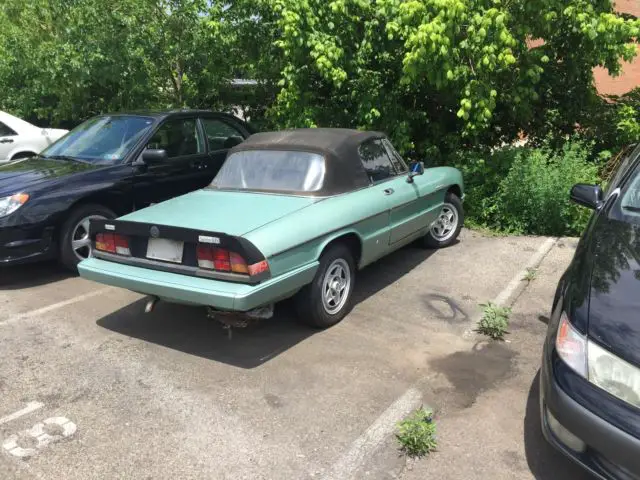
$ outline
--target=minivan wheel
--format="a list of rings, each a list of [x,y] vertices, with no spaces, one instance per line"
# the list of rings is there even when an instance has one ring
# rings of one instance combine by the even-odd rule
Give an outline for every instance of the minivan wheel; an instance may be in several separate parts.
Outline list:
[[[89,257],[92,251],[92,246],[89,234],[89,225],[91,220],[111,219],[115,218],[115,214],[107,208],[100,205],[89,204],[80,206],[71,211],[61,230],[60,241],[60,261],[66,268],[72,271],[77,271],[77,265],[83,260]]]
[[[304,287],[297,295],[295,299],[298,314],[301,321],[316,328],[327,328],[340,322],[349,312],[352,307],[352,296],[355,283],[355,264],[352,253],[347,246],[339,244],[329,248],[321,257],[319,267],[311,284]]]

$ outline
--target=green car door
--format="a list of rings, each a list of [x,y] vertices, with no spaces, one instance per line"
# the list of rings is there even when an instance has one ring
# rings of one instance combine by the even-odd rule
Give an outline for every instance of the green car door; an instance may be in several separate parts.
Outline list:
[[[417,176],[412,183],[407,183],[408,173],[408,167],[386,139],[374,139],[362,144],[360,151],[363,164],[372,182],[381,186],[387,199],[390,211],[389,222],[390,235],[388,244],[392,246],[402,242],[408,242],[417,236],[436,219],[440,203],[442,203],[441,195],[435,193],[435,179],[429,179],[427,175]]]

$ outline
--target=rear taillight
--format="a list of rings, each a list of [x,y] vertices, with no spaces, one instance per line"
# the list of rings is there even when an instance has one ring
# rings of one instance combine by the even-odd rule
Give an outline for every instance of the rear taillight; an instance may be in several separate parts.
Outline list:
[[[254,275],[268,270],[268,265],[266,261],[260,262],[256,264],[249,266],[244,258],[240,254],[228,250],[201,244],[197,248],[197,254],[198,266],[203,269],[214,270],[218,271]]]
[[[205,269],[214,269],[213,256],[212,248],[204,245],[199,245],[197,248],[197,258],[199,267]]]
[[[228,250],[217,248],[213,248],[213,253],[214,269],[221,271],[231,271],[231,265],[229,257],[230,252]]]
[[[248,274],[248,268],[246,262],[242,256],[234,252],[230,252],[230,263],[232,272]]]
[[[129,246],[129,242],[128,238],[120,235],[115,235],[115,246],[117,254],[127,256],[131,256],[131,252]]]
[[[121,235],[110,233],[100,233],[96,235],[95,246],[96,250],[127,256],[131,255],[128,238]]]

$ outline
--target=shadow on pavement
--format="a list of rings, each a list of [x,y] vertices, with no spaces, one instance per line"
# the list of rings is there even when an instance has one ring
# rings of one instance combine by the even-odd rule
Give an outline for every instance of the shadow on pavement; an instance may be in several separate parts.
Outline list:
[[[530,388],[526,408],[526,413],[524,421],[524,436],[525,450],[528,466],[536,480],[553,480],[557,479],[570,480],[593,480],[592,476],[581,469],[569,459],[549,445],[543,437],[541,426],[539,399],[539,380],[540,372],[538,371]]]
[[[35,287],[66,279],[75,275],[65,269],[58,263],[54,261],[46,262],[20,265],[9,267],[0,267],[0,290],[15,290]]]
[[[151,314],[143,314],[145,300],[139,300],[97,321],[98,325],[112,331],[186,353],[248,369],[258,367],[319,331],[298,323],[290,301],[277,304],[274,318],[243,329],[233,329],[233,335],[230,340],[219,323],[207,317],[203,308],[182,306],[160,302]],[[354,298],[356,304],[363,301],[394,282],[427,259],[434,252],[409,246],[398,251],[359,272]],[[344,321],[349,321],[348,315]]]

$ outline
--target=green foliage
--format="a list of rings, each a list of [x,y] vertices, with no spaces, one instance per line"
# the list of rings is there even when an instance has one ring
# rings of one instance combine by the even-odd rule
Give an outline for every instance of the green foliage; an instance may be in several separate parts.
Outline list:
[[[575,183],[599,183],[598,164],[593,161],[592,148],[583,142],[574,139],[568,141],[557,151],[546,144],[540,147],[510,147],[483,154],[474,153],[456,157],[453,163],[460,166],[464,174],[468,194],[465,206],[470,224],[512,234],[560,235],[579,235],[583,231],[590,214],[588,210],[580,207],[569,200],[569,191]]]
[[[595,97],[592,81],[592,67],[602,65],[614,73],[620,70],[620,58],[629,59],[636,53],[631,43],[640,29],[640,21],[624,19],[613,13],[611,1],[589,2],[582,0],[530,0],[522,2],[451,0],[379,0],[375,2],[359,0],[275,0],[273,4],[281,37],[275,42],[283,54],[282,87],[271,113],[282,126],[346,126],[381,129],[387,132],[402,152],[415,152],[422,157],[434,158],[463,146],[496,144],[514,139],[521,129],[536,137],[540,133],[572,131],[583,104]],[[529,49],[528,38],[545,38],[544,46]],[[554,113],[550,122],[547,111],[551,109]]]
[[[30,2],[19,0],[5,0],[0,6],[0,89],[0,107],[26,118],[41,118],[54,122],[76,122],[94,114],[125,109],[220,106],[218,91],[242,65],[233,49],[240,42],[229,21],[223,21],[224,16],[231,17],[231,13],[224,10],[227,2],[202,0],[115,0],[106,5],[102,0],[41,0]]]
[[[478,322],[478,326],[477,331],[495,340],[502,340],[507,331],[509,324],[509,317],[511,313],[511,308],[499,306],[491,302],[479,305],[484,308],[482,317]]]
[[[522,280],[529,282],[534,281],[537,276],[537,269],[533,268],[527,268],[524,276]]]
[[[421,408],[413,412],[410,417],[402,421],[398,425],[398,431],[396,436],[401,446],[402,450],[412,457],[422,457],[436,450],[437,446],[436,435],[436,427],[433,418],[433,413],[429,410]]]
[[[599,150],[616,150],[620,141],[637,136],[637,110],[608,108],[594,91],[592,67],[600,65],[617,74],[621,60],[630,60],[637,51],[632,43],[640,33],[640,21],[613,14],[612,1],[558,0],[501,1],[497,0],[225,0],[111,0],[107,5],[101,0],[2,0],[0,8],[0,108],[29,119],[45,119],[54,124],[76,122],[96,113],[141,108],[195,107],[227,109],[238,104],[263,127],[337,126],[379,129],[389,134],[400,151],[431,164],[458,150],[510,143],[523,130],[534,143],[550,134],[559,139],[579,125],[599,143]],[[234,77],[257,79],[259,85],[240,96],[228,83]],[[544,38],[543,44],[530,49],[529,39]],[[600,136],[599,125],[613,125],[611,130]]]

